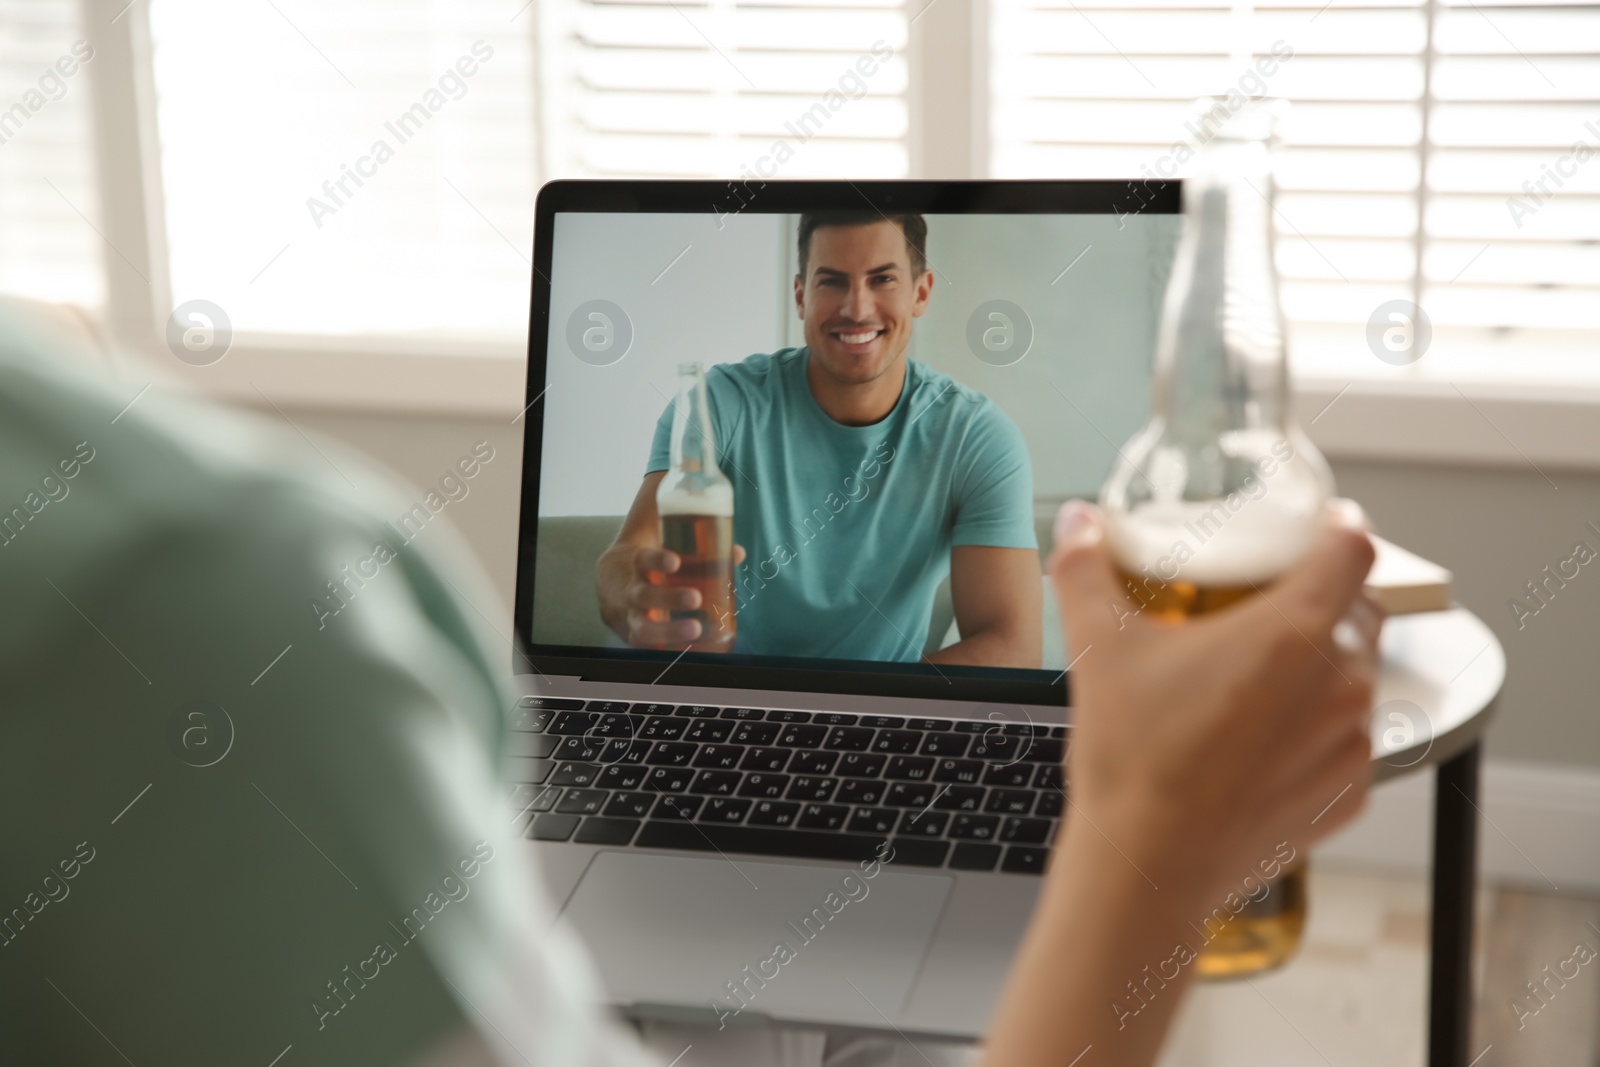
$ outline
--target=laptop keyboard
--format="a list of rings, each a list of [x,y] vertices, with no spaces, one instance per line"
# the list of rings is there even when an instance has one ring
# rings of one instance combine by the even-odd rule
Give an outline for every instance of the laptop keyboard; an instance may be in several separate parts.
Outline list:
[[[1067,798],[1061,768],[1066,727],[1027,723],[528,697],[514,709],[508,742],[518,826],[532,840],[856,861],[872,859],[887,839],[896,864],[1027,874],[1041,874]]]

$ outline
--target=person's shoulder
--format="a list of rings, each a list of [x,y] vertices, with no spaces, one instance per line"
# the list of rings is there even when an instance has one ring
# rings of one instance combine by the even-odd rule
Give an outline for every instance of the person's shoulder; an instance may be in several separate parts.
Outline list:
[[[715,393],[731,393],[746,397],[775,394],[774,386],[782,379],[793,374],[797,367],[803,366],[804,350],[799,348],[785,348],[772,353],[756,353],[737,361],[715,364],[707,369],[707,387]]]
[[[909,371],[915,377],[911,398],[914,412],[927,412],[926,420],[919,414],[915,416],[919,424],[928,423],[930,432],[937,432],[941,438],[961,446],[963,451],[999,449],[1005,451],[1014,451],[1025,447],[1020,429],[1010,415],[989,395],[929,365],[914,360],[909,362]]]

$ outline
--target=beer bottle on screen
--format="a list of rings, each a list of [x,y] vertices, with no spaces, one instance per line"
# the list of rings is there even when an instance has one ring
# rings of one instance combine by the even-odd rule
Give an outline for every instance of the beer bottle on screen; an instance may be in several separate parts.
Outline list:
[[[1158,330],[1150,421],[1126,443],[1101,493],[1109,540],[1131,600],[1127,610],[1176,621],[1220,610],[1259,593],[1309,550],[1334,483],[1324,459],[1291,420],[1285,333],[1274,254],[1273,156],[1284,102],[1256,100],[1233,112],[1221,98],[1199,100],[1190,127],[1208,135],[1183,186],[1183,228]],[[1244,976],[1284,964],[1298,948],[1306,913],[1305,864],[1263,856],[1271,881],[1259,871],[1241,872],[1243,910],[1223,910],[1203,923],[1207,942],[1194,963],[1198,975],[1215,978]]]
[[[736,600],[733,569],[733,491],[730,481],[719,469],[704,369],[700,363],[683,363],[679,368],[670,443],[670,467],[656,491],[663,547],[679,556],[678,570],[661,576],[662,585],[694,589],[700,593],[700,604],[695,609],[672,612],[672,620],[696,620],[701,626],[699,637],[686,645],[692,651],[725,652],[732,648],[736,634]]]

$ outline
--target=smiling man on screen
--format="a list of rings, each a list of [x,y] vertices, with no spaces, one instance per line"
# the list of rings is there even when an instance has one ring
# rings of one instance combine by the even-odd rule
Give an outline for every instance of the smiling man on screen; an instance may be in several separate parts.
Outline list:
[[[960,641],[927,656],[931,662],[1037,668],[1041,657],[1041,585],[1033,518],[1031,466],[1021,432],[990,398],[907,356],[914,321],[926,311],[936,280],[926,261],[926,224],[921,215],[821,211],[800,216],[794,298],[807,344],[709,368],[708,387],[718,461],[735,488],[734,535],[744,554],[736,569],[737,637],[733,652],[796,657],[906,661],[921,659],[937,587],[948,573]],[[677,558],[662,549],[655,491],[668,466],[672,405],[658,423],[645,477],[617,539],[596,568],[601,615],[627,643],[651,648],[686,644],[700,636],[700,622],[670,619],[670,612],[698,607],[698,593],[658,585],[650,577],[675,568]]]

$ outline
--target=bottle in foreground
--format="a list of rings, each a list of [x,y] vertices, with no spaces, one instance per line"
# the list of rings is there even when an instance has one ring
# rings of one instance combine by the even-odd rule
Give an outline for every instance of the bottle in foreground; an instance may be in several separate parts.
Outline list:
[[[692,651],[725,652],[732,648],[736,634],[736,599],[733,569],[733,492],[731,483],[719,469],[703,365],[697,363],[680,364],[670,443],[670,466],[656,493],[663,547],[681,557],[678,570],[661,578],[665,586],[691,588],[699,592],[702,601],[696,609],[672,612],[672,621],[693,620],[701,624],[700,636],[687,646]]]
[[[1309,550],[1334,485],[1324,459],[1290,421],[1285,339],[1273,253],[1272,156],[1281,103],[1255,100],[1233,113],[1220,101],[1202,100],[1200,123],[1213,134],[1198,154],[1193,176],[1184,180],[1184,226],[1159,325],[1151,419],[1126,445],[1101,494],[1110,542],[1131,599],[1125,611],[1177,621],[1222,610],[1262,591]],[[1207,940],[1193,966],[1203,978],[1240,977],[1281,965],[1297,951],[1306,915],[1305,864],[1292,864],[1236,913],[1225,913],[1199,927]]]

